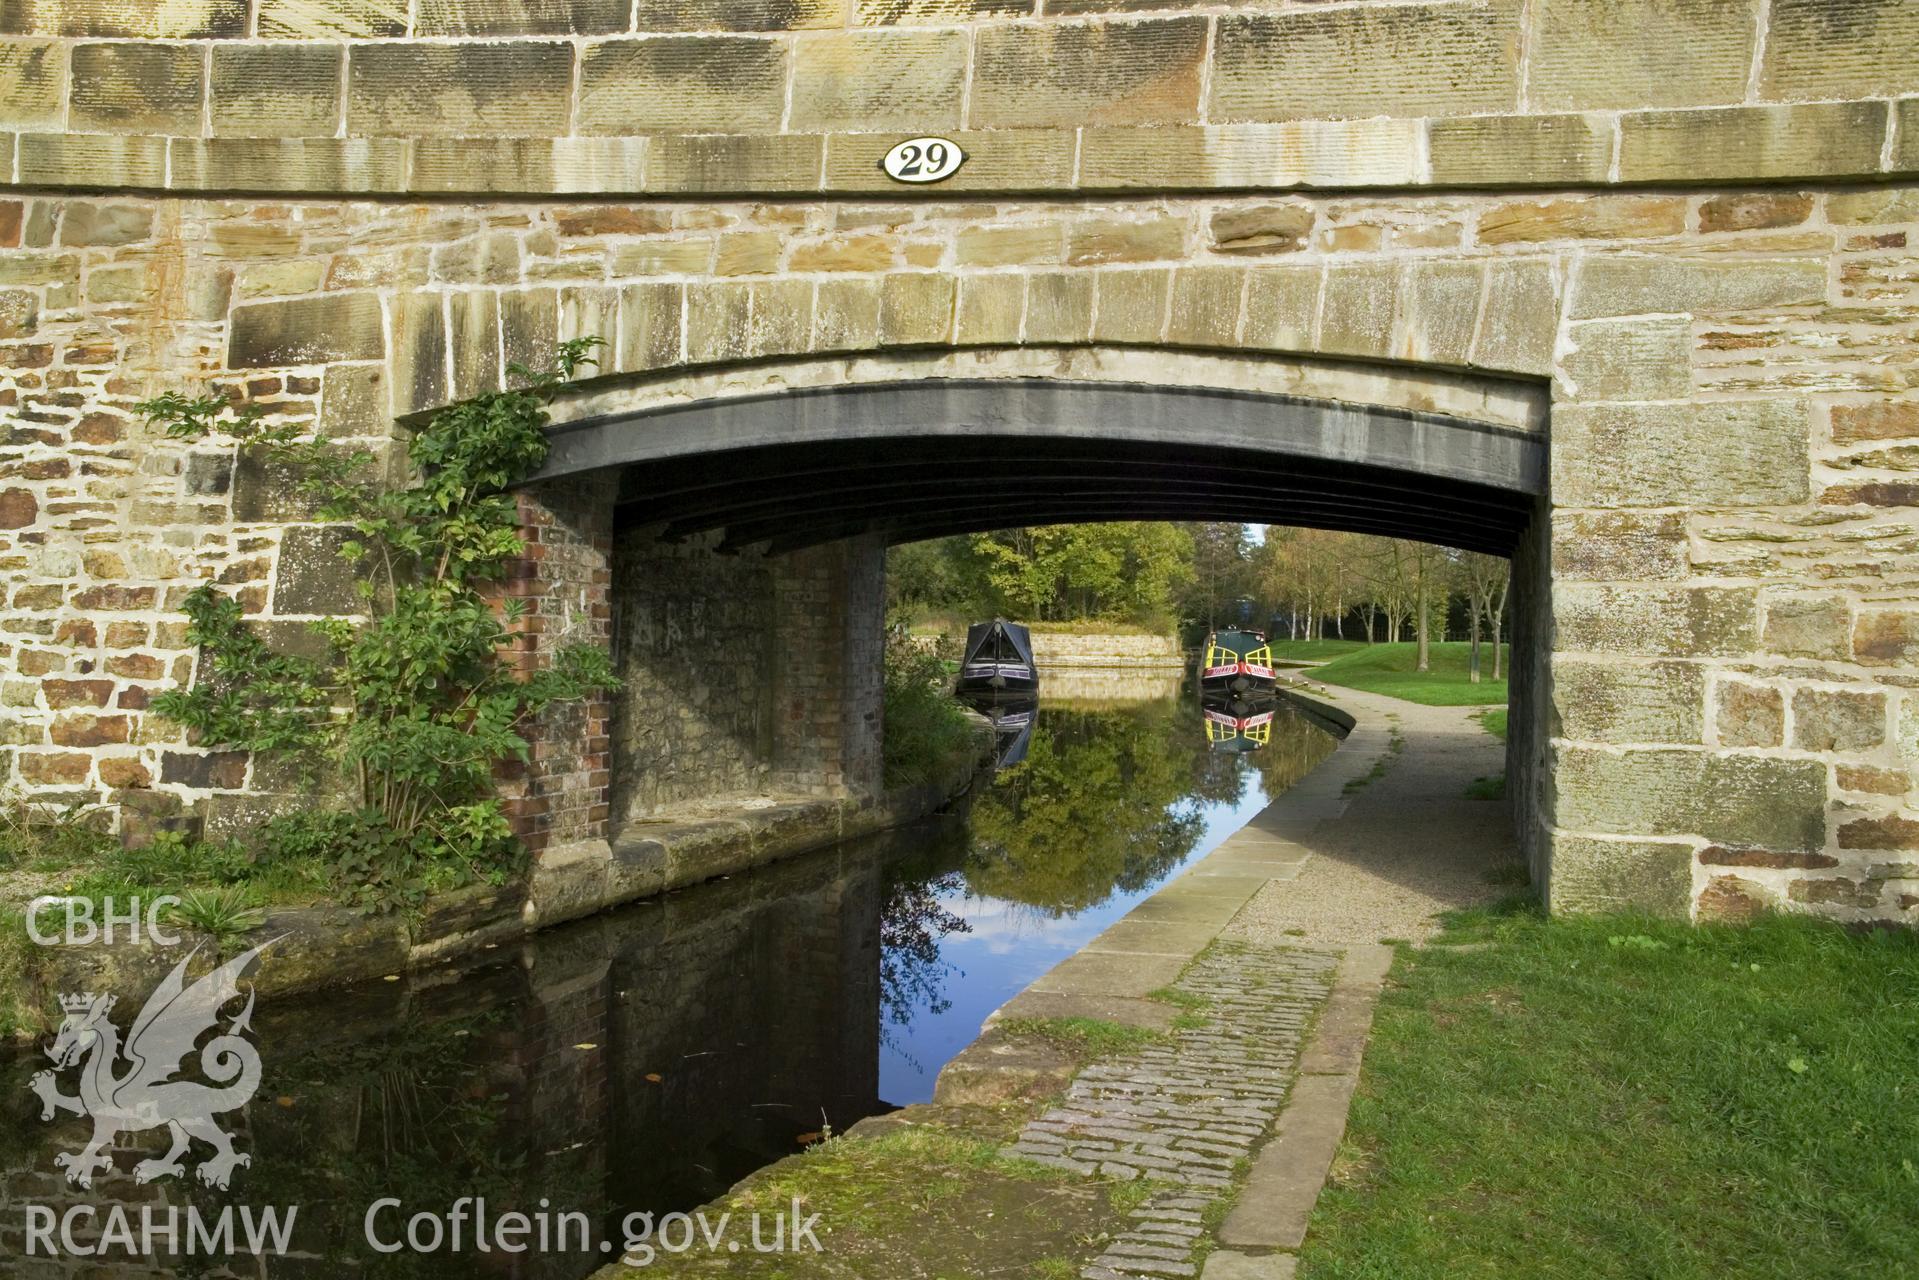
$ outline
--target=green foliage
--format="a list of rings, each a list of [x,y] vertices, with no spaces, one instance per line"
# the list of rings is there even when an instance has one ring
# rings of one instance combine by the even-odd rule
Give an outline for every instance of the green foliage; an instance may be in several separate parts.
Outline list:
[[[1507,906],[1458,913],[1435,945],[1402,951],[1382,995],[1342,1150],[1312,1218],[1299,1266],[1304,1277],[1743,1277],[1760,1280],[1909,1274],[1918,1251],[1919,1119],[1912,1065],[1919,1057],[1919,935],[1898,928],[1862,933],[1804,917],[1779,916],[1737,927],[1615,916],[1549,918],[1536,908]]]
[[[978,753],[982,744],[976,726],[948,694],[949,677],[938,655],[916,645],[911,639],[890,631],[885,652],[883,766],[886,787],[916,785],[936,781]]]
[[[1502,741],[1507,740],[1509,731],[1508,722],[1508,708],[1500,707],[1482,712],[1477,718],[1486,731]]]
[[[511,487],[536,471],[546,455],[546,403],[601,341],[581,339],[562,344],[554,369],[535,374],[515,365],[516,389],[477,396],[439,411],[408,443],[414,482],[401,488],[376,482],[373,455],[290,425],[270,426],[249,406],[225,418],[225,401],[169,393],[140,406],[173,437],[198,440],[217,430],[297,476],[297,489],[320,519],[351,531],[340,553],[358,572],[362,614],[313,624],[329,650],[324,659],[277,651],[248,626],[238,602],[205,585],[183,605],[202,658],[198,682],[155,698],[153,709],[188,728],[204,745],[294,755],[316,780],[323,766],[343,766],[358,794],[353,810],[268,826],[268,855],[274,859],[326,858],[360,906],[375,909],[413,903],[434,882],[506,875],[519,854],[491,780],[498,763],[527,756],[526,724],[554,703],[578,700],[616,683],[605,653],[585,645],[563,649],[548,668],[523,677],[501,658],[524,606],[488,593],[523,547]]]
[[[184,925],[210,935],[223,953],[232,950],[237,939],[263,922],[265,913],[256,903],[246,887],[238,885],[186,889],[179,894],[180,902],[170,909],[170,916]]]
[[[1507,681],[1486,679],[1471,684],[1468,677],[1469,644],[1462,642],[1432,642],[1430,671],[1415,672],[1416,644],[1408,642],[1367,645],[1310,671],[1312,679],[1435,706],[1505,705],[1508,695]]]
[[[108,831],[107,815],[96,807],[78,803],[65,806],[38,805],[12,796],[0,800],[0,870],[20,866],[56,869],[85,864],[118,846]]]
[[[1194,543],[1186,528],[1154,521],[1033,527],[949,538],[894,548],[888,558],[889,602],[909,612],[948,611],[972,619],[1001,615],[1031,622],[1097,620],[1136,624],[1161,634],[1171,630],[1180,588],[1194,579]]]

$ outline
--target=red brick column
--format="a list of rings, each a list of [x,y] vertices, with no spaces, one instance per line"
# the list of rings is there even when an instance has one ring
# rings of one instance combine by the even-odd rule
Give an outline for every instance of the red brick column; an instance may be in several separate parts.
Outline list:
[[[522,601],[525,614],[515,624],[511,660],[522,673],[540,670],[565,645],[588,644],[607,649],[611,638],[611,530],[615,476],[590,475],[522,489],[517,498],[525,550],[508,571],[502,593]],[[602,693],[580,703],[553,707],[523,732],[531,744],[527,762],[511,762],[497,772],[513,830],[537,857],[554,847],[607,839],[610,808],[610,699]]]

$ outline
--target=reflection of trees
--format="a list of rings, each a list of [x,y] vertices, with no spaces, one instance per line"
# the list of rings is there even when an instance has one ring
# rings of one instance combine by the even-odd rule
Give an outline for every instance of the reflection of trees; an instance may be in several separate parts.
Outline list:
[[[896,876],[889,885],[880,921],[881,952],[880,967],[882,1013],[885,1021],[904,1027],[920,1009],[941,1014],[951,1005],[943,992],[943,978],[952,966],[941,958],[940,941],[951,933],[970,933],[971,925],[941,904],[940,896],[957,892],[963,884],[956,871],[930,876]]]
[[[1265,792],[1269,796],[1277,796],[1294,785],[1336,749],[1339,739],[1292,703],[1281,699],[1269,743],[1251,756],[1251,761],[1260,771]]]
[[[1079,712],[1050,708],[1043,713],[1024,764],[1002,772],[971,810],[972,846],[964,871],[973,892],[1030,905],[1053,917],[1075,913],[1104,901],[1116,891],[1140,890],[1165,875],[1193,849],[1203,830],[1202,799],[1238,797],[1238,766],[1215,772],[1206,756],[1203,734],[1184,700],[1123,712]]]

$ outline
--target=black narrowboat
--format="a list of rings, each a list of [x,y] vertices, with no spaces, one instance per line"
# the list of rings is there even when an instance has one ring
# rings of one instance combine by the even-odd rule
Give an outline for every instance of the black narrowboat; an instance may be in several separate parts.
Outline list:
[[[964,697],[1003,695],[1035,695],[1039,686],[1029,629],[1022,625],[997,619],[991,622],[978,623],[969,628],[955,692]]]
[[[1242,695],[1273,692],[1277,685],[1277,673],[1268,643],[1262,632],[1248,630],[1222,630],[1207,635],[1199,665],[1199,682],[1203,695]]]

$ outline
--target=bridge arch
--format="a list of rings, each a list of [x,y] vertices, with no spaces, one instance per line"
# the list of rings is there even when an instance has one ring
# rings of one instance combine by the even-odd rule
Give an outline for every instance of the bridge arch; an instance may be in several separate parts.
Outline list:
[[[1160,349],[1087,347],[1061,351],[1003,348],[871,358],[792,361],[731,372],[722,388],[710,373],[648,383],[580,386],[557,404],[545,482],[613,466],[623,470],[618,502],[629,519],[663,525],[668,537],[726,529],[726,548],[764,542],[781,551],[873,531],[895,542],[1016,525],[1091,519],[1236,519],[1408,536],[1509,556],[1546,491],[1545,388],[1540,384],[1478,378],[1437,370]]]

